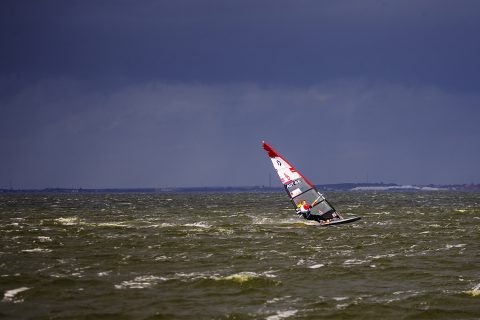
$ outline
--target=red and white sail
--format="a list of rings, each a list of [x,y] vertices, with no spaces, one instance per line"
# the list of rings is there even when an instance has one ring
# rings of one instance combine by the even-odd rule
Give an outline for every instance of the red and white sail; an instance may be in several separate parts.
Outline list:
[[[281,156],[271,147],[267,143],[263,141],[263,147],[267,152],[280,179],[282,184],[286,185],[292,181],[301,178],[301,176],[295,169],[292,165]]]

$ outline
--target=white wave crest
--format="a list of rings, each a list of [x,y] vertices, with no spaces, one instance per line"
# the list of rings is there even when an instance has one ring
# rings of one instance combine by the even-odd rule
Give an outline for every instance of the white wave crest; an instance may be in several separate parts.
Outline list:
[[[39,243],[40,242],[50,242],[53,240],[50,237],[46,236],[38,236]]]
[[[185,224],[185,226],[190,227],[205,228],[205,229],[213,227],[211,225],[205,222],[202,221],[200,222]]]
[[[4,302],[8,302],[19,303],[23,302],[23,299],[15,299],[16,295],[22,292],[31,289],[27,287],[20,287],[20,288],[9,290],[4,293],[4,297],[2,301]]]
[[[478,284],[470,290],[463,292],[474,297],[480,297],[480,283]]]
[[[107,222],[102,223],[92,224],[91,226],[101,227],[122,228],[127,228],[131,227],[130,225],[123,223]]]
[[[44,252],[47,253],[52,251],[51,249],[39,248],[35,248],[33,249],[28,249],[22,250],[22,252],[31,253],[40,253]]]
[[[359,265],[371,262],[370,260],[351,259],[347,259],[349,260],[344,261],[343,265],[349,266],[350,265]]]
[[[77,217],[71,217],[65,218],[61,217],[54,220],[56,221],[56,222],[63,225],[69,226],[76,225],[80,224],[81,220]]]
[[[458,248],[462,248],[466,246],[466,244],[459,244],[453,245],[447,244],[445,248],[447,249]]]
[[[278,320],[287,318],[295,315],[295,314],[299,311],[294,309],[295,310],[276,311],[278,312],[274,315],[269,316],[265,319],[268,320]]]
[[[159,283],[159,282],[167,280],[166,278],[149,275],[145,276],[139,276],[129,281],[123,281],[121,284],[115,285],[116,290],[117,289],[140,289],[149,288]]]

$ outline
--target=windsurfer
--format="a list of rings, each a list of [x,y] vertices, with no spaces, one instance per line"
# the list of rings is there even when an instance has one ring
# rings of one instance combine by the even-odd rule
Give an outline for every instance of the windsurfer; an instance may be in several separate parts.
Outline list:
[[[318,222],[322,224],[324,224],[328,223],[337,216],[335,212],[331,218],[330,215],[324,215],[322,211],[319,210],[320,215],[318,214],[311,214],[310,210],[313,206],[307,204],[305,200],[303,200],[298,203],[296,211],[298,215],[301,215],[304,219],[309,220],[313,220]]]
[[[297,211],[297,214],[302,216],[306,219],[309,220],[313,220],[311,216],[310,211],[311,206],[307,204],[305,200],[302,200],[302,201],[298,203],[296,213]]]
[[[323,224],[337,224],[357,221],[361,217],[356,217],[349,219],[344,219],[337,213],[335,209],[316,188],[287,161],[270,146],[263,141],[262,145],[273,165],[295,209],[297,214],[307,220],[313,220]]]

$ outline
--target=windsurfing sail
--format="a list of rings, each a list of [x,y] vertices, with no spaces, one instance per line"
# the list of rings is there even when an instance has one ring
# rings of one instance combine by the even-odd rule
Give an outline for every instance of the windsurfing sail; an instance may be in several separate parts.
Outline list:
[[[332,220],[341,220],[342,218],[335,209],[315,187],[284,158],[269,145],[264,140],[262,143],[263,148],[267,153],[270,158],[277,173],[294,207],[297,208],[298,204],[304,201],[311,206],[310,213],[313,217],[313,220],[321,221]]]

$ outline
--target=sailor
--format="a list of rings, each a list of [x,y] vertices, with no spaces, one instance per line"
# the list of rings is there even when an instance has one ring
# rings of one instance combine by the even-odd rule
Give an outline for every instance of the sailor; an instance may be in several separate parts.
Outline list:
[[[307,204],[305,200],[302,200],[302,201],[298,203],[296,211],[298,215],[302,215],[305,219],[309,220],[310,216],[310,210],[311,206]]]

